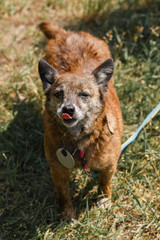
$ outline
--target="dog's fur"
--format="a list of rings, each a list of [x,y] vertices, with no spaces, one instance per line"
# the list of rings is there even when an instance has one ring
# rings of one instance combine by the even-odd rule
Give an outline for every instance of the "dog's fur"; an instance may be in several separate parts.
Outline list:
[[[56,27],[49,23],[43,23],[39,26],[48,39],[48,44],[46,48],[46,53],[45,60],[40,60],[39,65],[39,71],[46,97],[46,102],[43,116],[44,122],[44,129],[45,135],[44,140],[45,152],[47,160],[50,165],[52,178],[58,194],[59,203],[63,210],[64,216],[68,219],[74,218],[75,215],[70,196],[69,181],[72,172],[60,164],[56,156],[57,149],[65,146],[67,150],[71,152],[76,148],[77,150],[74,156],[76,167],[82,167],[82,161],[79,155],[79,151],[83,149],[86,157],[88,168],[94,171],[99,171],[99,188],[103,191],[105,198],[111,198],[111,181],[116,169],[117,163],[121,150],[121,137],[123,124],[119,101],[113,85],[113,80],[112,76],[113,70],[113,61],[110,57],[109,49],[105,42],[96,38],[89,34],[83,32],[77,33],[69,31]],[[74,121],[65,120],[61,117],[64,112],[71,114]]]

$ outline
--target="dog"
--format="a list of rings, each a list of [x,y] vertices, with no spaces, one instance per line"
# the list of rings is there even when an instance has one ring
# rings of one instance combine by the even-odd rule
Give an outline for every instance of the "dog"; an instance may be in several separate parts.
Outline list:
[[[123,127],[123,123],[119,100],[115,90],[112,76],[114,69],[113,59],[111,58],[109,48],[105,42],[95,37],[88,33],[67,31],[63,29],[46,22],[40,23],[40,28],[48,39],[46,50],[45,58],[39,61],[39,74],[42,81],[44,92],[46,96],[45,109],[43,114],[44,130],[44,145],[46,158],[50,166],[51,176],[57,191],[59,204],[66,219],[69,221],[76,216],[72,203],[70,195],[69,183],[72,168],[81,168],[88,169],[99,172],[99,188],[103,193],[103,198],[99,200],[99,205],[105,207],[105,201],[111,198],[111,186],[112,178],[115,173],[119,157],[121,153],[121,138]]]

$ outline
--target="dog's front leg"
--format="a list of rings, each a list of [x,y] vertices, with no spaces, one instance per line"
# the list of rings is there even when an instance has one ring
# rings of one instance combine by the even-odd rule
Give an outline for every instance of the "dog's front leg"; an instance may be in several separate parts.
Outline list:
[[[104,195],[104,197],[97,201],[98,206],[103,207],[101,208],[106,208],[110,206],[111,204],[111,186],[112,178],[116,170],[116,165],[115,165],[108,167],[100,172],[99,186],[102,191]]]
[[[75,218],[74,208],[73,207],[70,195],[69,182],[70,176],[70,172],[68,169],[64,169],[64,168],[60,166],[56,166],[56,168],[53,166],[51,166],[51,176],[57,191],[58,196],[58,200],[60,207],[60,209],[62,212],[64,219],[68,221],[71,221],[72,218]]]

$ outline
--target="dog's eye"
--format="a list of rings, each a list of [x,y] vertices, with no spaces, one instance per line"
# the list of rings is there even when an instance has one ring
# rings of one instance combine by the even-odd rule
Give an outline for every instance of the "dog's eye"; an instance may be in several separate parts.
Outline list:
[[[86,92],[83,92],[78,95],[83,98],[87,98],[91,95],[90,94]]]
[[[63,90],[58,90],[60,91],[55,91],[54,94],[55,97],[58,98],[63,98],[64,94]]]

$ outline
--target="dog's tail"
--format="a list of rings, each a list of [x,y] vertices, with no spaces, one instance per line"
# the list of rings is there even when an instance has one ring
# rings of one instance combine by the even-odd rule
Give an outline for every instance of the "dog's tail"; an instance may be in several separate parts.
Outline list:
[[[58,27],[53,25],[53,24],[46,22],[42,22],[39,26],[39,27],[48,39],[52,39],[56,38],[57,35],[63,35],[67,32],[63,29]]]

